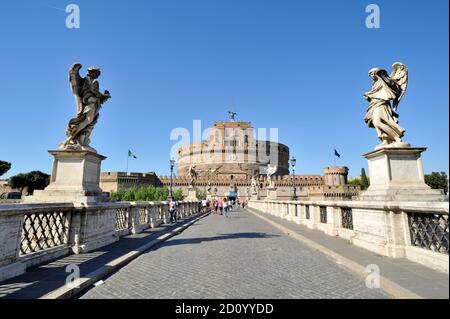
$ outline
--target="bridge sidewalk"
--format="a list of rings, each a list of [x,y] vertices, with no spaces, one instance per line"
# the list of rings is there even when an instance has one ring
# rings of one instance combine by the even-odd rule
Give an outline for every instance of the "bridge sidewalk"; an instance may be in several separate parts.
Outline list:
[[[175,224],[169,225],[162,225],[156,228],[150,228],[140,233],[121,237],[119,241],[91,252],[77,255],[71,255],[40,266],[29,269],[25,274],[0,283],[0,299],[27,299],[50,298],[68,298],[81,291],[76,289],[69,288],[65,285],[66,279],[73,271],[66,272],[67,265],[78,265],[80,272],[80,277],[83,284],[79,286],[83,289],[90,287],[99,280],[105,277],[150,248],[169,238],[178,234],[199,219],[207,215],[198,213],[188,217],[182,218]]]
[[[368,275],[364,270],[368,265],[376,265],[380,268],[381,281],[389,282],[390,293],[394,292],[397,297],[411,298],[415,293],[416,297],[430,299],[449,298],[449,275],[429,268],[403,258],[395,259],[379,255],[359,247],[352,245],[348,240],[338,237],[328,235],[318,230],[313,230],[306,227],[284,219],[267,214],[260,213],[252,209],[246,209],[250,212],[265,220],[296,239],[311,247],[316,249],[331,258],[337,261],[337,263],[358,273],[364,277]]]

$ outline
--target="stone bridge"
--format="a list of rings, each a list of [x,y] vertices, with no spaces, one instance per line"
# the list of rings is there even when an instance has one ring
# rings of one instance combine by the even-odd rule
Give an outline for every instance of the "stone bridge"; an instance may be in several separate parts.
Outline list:
[[[71,203],[51,204],[22,204],[0,205],[0,298],[448,298],[449,284],[448,271],[449,257],[448,202],[398,202],[392,203],[356,201],[264,201],[252,200],[246,208],[234,207],[228,218],[210,211],[201,211],[200,203],[195,201],[180,202],[177,223],[169,224],[167,202],[116,202],[77,206]]]

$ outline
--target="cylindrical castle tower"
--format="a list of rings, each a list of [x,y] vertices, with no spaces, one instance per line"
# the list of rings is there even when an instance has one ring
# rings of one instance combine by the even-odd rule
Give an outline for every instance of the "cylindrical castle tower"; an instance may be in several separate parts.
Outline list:
[[[347,184],[348,174],[348,167],[344,166],[340,167],[326,167],[323,172],[324,172],[324,182],[326,186],[343,186]]]

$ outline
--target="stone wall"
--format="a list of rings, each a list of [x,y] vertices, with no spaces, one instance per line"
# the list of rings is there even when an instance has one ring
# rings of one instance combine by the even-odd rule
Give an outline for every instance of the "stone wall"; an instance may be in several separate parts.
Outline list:
[[[73,203],[0,205],[0,281],[14,277],[24,273],[26,269],[70,254],[80,254],[100,248],[119,240],[123,235],[139,233],[146,229],[158,226],[169,221],[168,204],[165,202],[109,202],[90,205],[74,205]],[[200,203],[196,201],[184,201],[179,203],[177,212],[180,218],[199,212]]]
[[[443,272],[449,273],[449,252],[448,219],[449,209],[448,202],[403,202],[381,201],[289,201],[251,200],[247,206],[257,212],[274,215],[305,226],[311,229],[322,231],[331,236],[337,236],[347,239],[350,243],[381,255],[396,258],[405,258]]]

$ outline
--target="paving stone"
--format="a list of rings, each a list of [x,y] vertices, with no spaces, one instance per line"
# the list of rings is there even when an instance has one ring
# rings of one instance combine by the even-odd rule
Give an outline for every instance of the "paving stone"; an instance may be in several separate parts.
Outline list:
[[[274,227],[245,211],[235,210],[230,215],[229,220],[219,215],[211,215],[197,222],[195,227],[190,227],[181,234],[145,253],[106,279],[104,284],[91,289],[80,297],[84,299],[107,298],[189,298],[377,298],[390,298],[381,289],[367,289],[364,280],[343,268],[321,254],[284,235]]]

